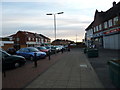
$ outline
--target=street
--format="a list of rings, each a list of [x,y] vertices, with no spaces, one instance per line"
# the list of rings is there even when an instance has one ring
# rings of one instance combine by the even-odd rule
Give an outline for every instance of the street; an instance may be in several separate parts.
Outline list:
[[[100,50],[99,53],[100,54],[99,57],[95,58],[89,58],[84,54],[83,49],[77,48],[72,48],[70,52],[67,51],[63,53],[60,52],[55,55],[52,55],[50,61],[48,58],[37,61],[38,65],[35,69],[34,64],[35,63],[28,63],[24,66],[16,69],[7,71],[6,73],[6,77],[3,77],[3,88],[115,88],[115,87],[112,83],[109,77],[108,67],[107,65],[107,61],[113,58],[117,57],[117,55],[118,55],[116,51],[114,51],[114,54],[110,55],[110,53],[105,53],[110,51],[108,50]]]

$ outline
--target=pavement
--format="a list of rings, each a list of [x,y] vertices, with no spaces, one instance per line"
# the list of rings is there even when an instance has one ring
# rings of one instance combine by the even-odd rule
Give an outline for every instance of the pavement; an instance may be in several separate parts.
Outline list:
[[[89,62],[85,54],[81,50],[77,48],[78,49],[73,49],[69,52],[66,52],[62,54],[65,55],[58,58],[59,59],[55,64],[48,68],[45,72],[41,74],[35,79],[26,85],[24,88],[104,88],[104,87],[98,77],[96,73]]]

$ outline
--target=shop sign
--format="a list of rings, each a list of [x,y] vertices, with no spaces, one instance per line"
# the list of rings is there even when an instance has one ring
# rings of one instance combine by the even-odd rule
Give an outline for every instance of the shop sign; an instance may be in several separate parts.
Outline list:
[[[105,32],[104,33],[104,34],[108,34],[120,31],[120,27],[119,29],[115,29]]]

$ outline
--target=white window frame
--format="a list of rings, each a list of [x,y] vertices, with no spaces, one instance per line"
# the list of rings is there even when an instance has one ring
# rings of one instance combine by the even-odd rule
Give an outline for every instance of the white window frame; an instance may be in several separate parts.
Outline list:
[[[36,42],[38,42],[38,38],[36,38]]]
[[[113,21],[113,25],[117,25],[117,23],[116,23],[118,20],[118,16],[114,18]]]
[[[99,28],[99,30],[102,30],[102,25],[100,23]]]
[[[98,26],[96,26],[96,31],[98,31]]]
[[[108,28],[107,22],[108,21],[104,22],[104,27],[105,29]]]
[[[28,41],[32,40],[30,39],[32,38],[28,37]]]
[[[34,41],[34,37],[32,40]]]
[[[96,28],[94,26],[94,32],[96,32]]]
[[[44,39],[41,39],[41,42],[44,43]]]
[[[20,41],[20,38],[17,37],[16,40],[19,41]]]
[[[108,26],[110,27],[113,26],[112,20],[111,18],[108,22]]]

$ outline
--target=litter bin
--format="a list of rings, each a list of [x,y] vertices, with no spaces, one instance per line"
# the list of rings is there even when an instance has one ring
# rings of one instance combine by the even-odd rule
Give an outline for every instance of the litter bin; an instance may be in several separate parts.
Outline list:
[[[110,60],[109,62],[108,60],[109,70],[110,77],[113,83],[116,87],[120,88],[120,60]]]
[[[97,57],[98,57],[98,49],[94,48],[91,48],[87,49],[86,53],[87,51],[87,54],[88,58]]]

